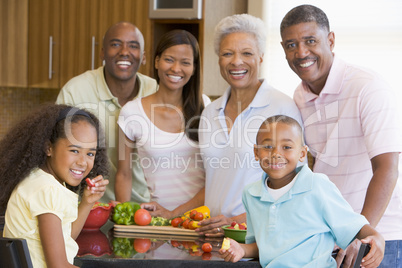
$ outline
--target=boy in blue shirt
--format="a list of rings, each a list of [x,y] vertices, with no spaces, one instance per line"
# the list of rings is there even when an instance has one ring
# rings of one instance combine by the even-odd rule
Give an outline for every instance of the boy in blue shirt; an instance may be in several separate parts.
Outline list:
[[[221,249],[220,252],[225,261],[235,262],[244,257],[259,258],[261,267],[337,267],[336,261],[331,256],[335,243],[342,248],[346,248],[356,237],[364,243],[370,244],[372,250],[362,259],[362,267],[377,267],[382,261],[385,243],[383,237],[373,228],[369,224],[365,217],[354,212],[337,188],[326,175],[312,172],[307,165],[297,167],[298,161],[302,162],[307,155],[307,148],[304,144],[302,130],[298,122],[287,116],[278,115],[266,119],[261,126],[257,135],[257,143],[254,147],[255,158],[260,164],[265,173],[262,180],[246,186],[243,192],[243,201],[247,214],[247,229],[246,244],[240,244],[230,239],[230,248],[226,250]]]

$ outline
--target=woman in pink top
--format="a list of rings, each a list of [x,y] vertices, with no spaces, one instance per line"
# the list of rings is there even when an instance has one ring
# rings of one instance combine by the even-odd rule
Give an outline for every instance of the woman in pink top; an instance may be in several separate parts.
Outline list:
[[[194,36],[185,30],[175,30],[167,33],[162,37],[156,49],[154,61],[154,72],[160,88],[157,92],[149,96],[129,102],[122,108],[118,122],[122,133],[120,140],[120,155],[115,187],[116,199],[121,202],[129,201],[131,185],[130,169],[132,148],[137,147],[141,166],[142,166],[151,196],[151,202],[142,204],[142,207],[151,210],[151,215],[169,218],[180,214],[192,208],[203,205],[205,178],[203,166],[199,155],[198,140],[198,130],[199,118],[204,106],[210,102],[207,97],[203,97],[200,87],[201,72],[200,65],[200,57],[198,44]]]

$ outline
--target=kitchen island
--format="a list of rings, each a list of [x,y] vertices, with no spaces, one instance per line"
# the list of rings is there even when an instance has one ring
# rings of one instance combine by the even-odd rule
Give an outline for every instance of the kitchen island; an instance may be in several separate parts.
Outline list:
[[[101,268],[106,267],[110,268],[117,267],[121,268],[128,267],[153,267],[157,268],[184,267],[237,267],[254,268],[261,267],[257,259],[243,259],[236,263],[229,263],[220,258],[218,251],[221,246],[223,238],[213,238],[188,236],[182,235],[131,233],[123,234],[115,231],[113,227],[113,223],[109,222],[99,230],[83,230],[77,240],[77,242],[80,248],[74,264],[83,268]],[[201,245],[206,242],[209,242],[213,248],[211,253],[206,253],[201,250]]]

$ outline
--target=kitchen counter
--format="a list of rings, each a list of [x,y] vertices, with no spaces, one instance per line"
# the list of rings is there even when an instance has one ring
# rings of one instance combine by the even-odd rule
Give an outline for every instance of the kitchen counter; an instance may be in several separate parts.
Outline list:
[[[197,268],[212,267],[223,268],[227,267],[240,268],[260,268],[259,261],[240,261],[236,263],[232,263],[221,261],[214,261],[192,260],[154,260],[146,259],[148,260],[128,259],[115,259],[81,258],[77,258],[74,264],[82,268],[124,268],[128,267],[145,268],[159,268],[186,267]]]
[[[121,268],[128,267],[154,267],[158,268],[183,267],[237,267],[254,268],[261,267],[257,259],[243,259],[236,263],[229,263],[224,261],[217,252],[221,246],[223,238],[192,237],[186,236],[164,234],[164,235],[133,233],[122,234],[114,232],[113,223],[109,222],[99,230],[83,230],[77,240],[77,242],[80,248],[74,264],[83,268],[99,268],[106,267],[110,268],[117,267]],[[212,243],[213,249],[211,253],[204,253],[201,249],[202,244],[206,242]]]

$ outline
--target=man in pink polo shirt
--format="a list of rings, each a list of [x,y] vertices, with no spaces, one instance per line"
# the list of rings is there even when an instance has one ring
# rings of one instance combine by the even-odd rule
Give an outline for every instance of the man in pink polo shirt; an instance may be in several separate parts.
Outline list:
[[[402,180],[402,176],[398,174],[399,154],[402,150],[402,132],[398,117],[396,98],[389,85],[373,72],[344,62],[332,52],[334,47],[335,39],[334,33],[330,31],[328,19],[323,11],[311,5],[303,5],[294,8],[286,14],[281,24],[282,45],[290,68],[303,80],[294,93],[294,99],[301,113],[305,129],[306,142],[315,161],[313,168],[315,172],[325,173],[335,183],[354,210],[364,215],[372,225],[384,236],[386,243],[384,259],[380,267],[399,267],[402,262]],[[345,251],[341,250],[337,257],[338,264],[343,261],[343,267],[349,267],[357,253],[360,243],[356,239]]]

